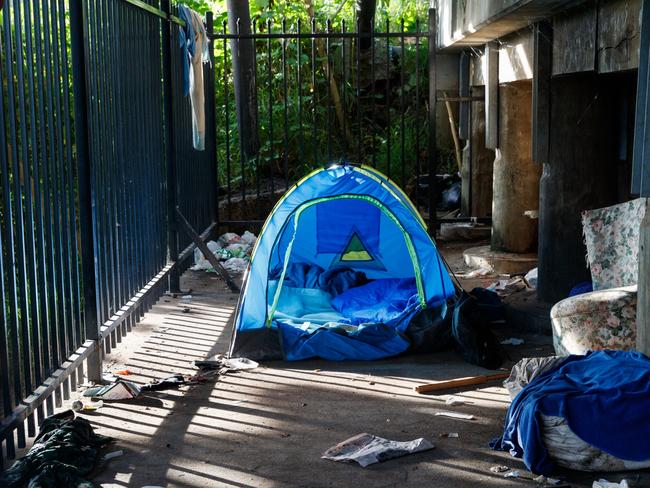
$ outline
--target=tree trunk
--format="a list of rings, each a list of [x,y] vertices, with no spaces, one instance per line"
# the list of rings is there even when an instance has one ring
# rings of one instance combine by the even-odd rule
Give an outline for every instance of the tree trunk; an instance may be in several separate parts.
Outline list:
[[[253,39],[233,39],[230,41],[238,127],[240,138],[240,150],[246,160],[256,155],[259,149],[258,117],[256,91],[254,74],[255,70],[255,48]],[[239,20],[239,33],[250,35],[251,31],[250,11],[248,1],[236,0],[227,0],[228,24],[230,33],[237,33]]]
[[[356,12],[359,25],[359,32],[365,34],[373,33],[373,23],[376,10],[376,0],[357,0],[356,5]],[[362,37],[360,41],[360,47],[362,51],[370,49],[372,41],[371,37]]]

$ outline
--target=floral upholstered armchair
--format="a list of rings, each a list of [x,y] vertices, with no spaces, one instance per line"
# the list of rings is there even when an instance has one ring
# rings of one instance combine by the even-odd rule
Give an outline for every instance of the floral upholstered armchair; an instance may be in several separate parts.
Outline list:
[[[560,355],[583,354],[589,350],[606,349],[635,349],[639,234],[641,222],[645,213],[645,199],[637,199],[622,204],[583,212],[582,221],[588,260],[591,272],[594,291],[565,299],[557,303],[551,311],[555,352]]]

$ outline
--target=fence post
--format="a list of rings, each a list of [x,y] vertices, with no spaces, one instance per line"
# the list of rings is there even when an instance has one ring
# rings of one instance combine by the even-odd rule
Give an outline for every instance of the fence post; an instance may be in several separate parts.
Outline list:
[[[211,196],[214,207],[212,217],[217,224],[219,220],[218,183],[216,143],[216,109],[215,76],[214,41],[213,39],[214,29],[214,21],[212,12],[207,12],[205,21],[209,42],[210,67],[208,71],[207,82],[208,89],[205,97],[206,113],[206,143],[210,156],[209,160],[211,165],[210,171],[213,192]],[[215,227],[215,233],[218,228]]]
[[[437,225],[436,205],[438,192],[436,175],[437,171],[437,151],[436,128],[437,91],[436,76],[436,53],[437,31],[437,13],[435,8],[429,8],[428,13],[428,74],[429,96],[428,125],[428,164],[429,186],[429,232],[435,236]]]
[[[168,258],[175,263],[178,259],[178,230],[176,220],[177,190],[175,137],[173,114],[172,68],[171,64],[172,34],[173,24],[168,20],[171,13],[170,0],[161,0],[161,9],[167,16],[167,20],[161,21],[162,29],[163,93],[164,101],[164,123],[165,127],[167,174],[167,230]],[[169,275],[169,293],[180,293],[180,276],[178,267],[174,265]]]
[[[96,239],[94,226],[96,213],[96,199],[92,181],[91,160],[89,146],[88,99],[86,73],[86,49],[87,33],[83,30],[87,23],[82,0],[70,0],[69,8],[70,16],[70,32],[74,101],[76,157],[78,185],[80,238],[81,250],[83,294],[83,309],[86,340],[93,340],[93,352],[87,357],[87,376],[90,381],[101,382],[102,358],[99,332],[97,290],[98,263],[96,257]]]

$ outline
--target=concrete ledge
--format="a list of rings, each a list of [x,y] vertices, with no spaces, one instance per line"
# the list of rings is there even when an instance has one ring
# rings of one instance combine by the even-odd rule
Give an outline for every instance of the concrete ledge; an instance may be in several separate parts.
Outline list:
[[[491,226],[487,225],[477,225],[469,223],[442,223],[440,229],[439,240],[453,241],[458,240],[480,240],[489,239],[491,235]]]
[[[496,251],[492,251],[489,245],[466,249],[463,254],[465,264],[470,267],[475,268],[489,268],[498,274],[520,274],[525,273],[537,266],[537,254],[519,254]]]

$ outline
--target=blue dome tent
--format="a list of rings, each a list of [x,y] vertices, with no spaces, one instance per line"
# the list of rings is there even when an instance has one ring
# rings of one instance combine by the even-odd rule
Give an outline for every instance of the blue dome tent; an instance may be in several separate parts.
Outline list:
[[[414,316],[426,308],[443,306],[455,292],[450,276],[421,217],[404,192],[380,172],[367,166],[337,165],[315,171],[294,185],[278,202],[263,226],[255,247],[236,314],[230,354],[237,358],[298,360],[313,357],[335,360],[369,360],[401,354],[410,346],[404,332]]]

